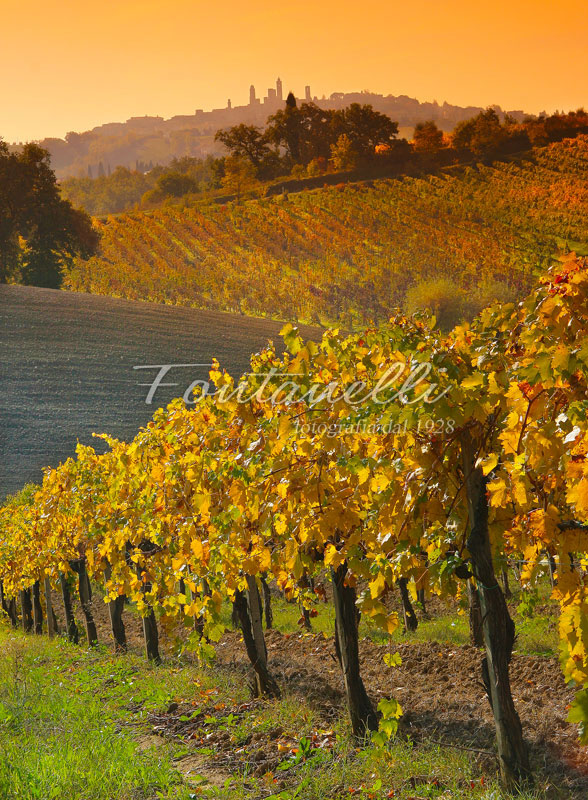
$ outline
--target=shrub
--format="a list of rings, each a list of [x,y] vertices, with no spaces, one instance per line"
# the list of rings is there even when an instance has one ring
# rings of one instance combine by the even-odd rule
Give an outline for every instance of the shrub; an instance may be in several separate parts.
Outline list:
[[[430,311],[436,318],[438,326],[443,330],[449,330],[463,320],[464,291],[449,279],[444,277],[440,277],[421,282],[407,291],[404,306],[406,314],[412,314],[418,311]]]

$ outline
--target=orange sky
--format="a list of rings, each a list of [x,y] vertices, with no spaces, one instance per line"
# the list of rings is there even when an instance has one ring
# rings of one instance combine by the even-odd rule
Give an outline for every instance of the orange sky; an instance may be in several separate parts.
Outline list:
[[[166,117],[225,105],[229,96],[235,105],[247,102],[249,85],[253,82],[261,96],[280,74],[286,90],[301,94],[307,82],[315,94],[366,89],[458,104],[491,105],[535,112],[588,105],[588,17],[585,0],[493,0],[482,9],[474,0],[375,1],[301,0],[288,4],[255,0],[167,0],[0,0],[0,137],[14,141],[85,130],[103,122],[123,120],[133,115],[158,114]]]

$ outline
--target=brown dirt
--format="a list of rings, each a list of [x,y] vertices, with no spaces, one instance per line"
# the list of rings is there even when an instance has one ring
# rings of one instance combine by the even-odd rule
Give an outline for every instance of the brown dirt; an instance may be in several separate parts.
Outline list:
[[[93,585],[92,612],[96,626],[99,643],[108,645],[113,643],[108,606],[104,601],[101,593]],[[125,609],[123,616],[129,651],[134,652],[144,652],[144,642],[142,624],[142,620],[137,614]],[[77,593],[72,591],[72,603],[74,614],[79,631],[80,643],[84,644],[86,640],[84,618]],[[52,590],[52,602],[61,632],[65,631],[65,615],[61,592]]]
[[[75,454],[77,440],[102,452],[107,448],[103,441],[92,437],[93,432],[105,432],[129,442],[141,426],[147,424],[157,409],[183,393],[194,379],[208,379],[209,367],[173,368],[165,382],[178,386],[159,387],[150,406],[145,401],[148,388],[139,384],[153,381],[156,370],[134,370],[135,366],[154,364],[211,364],[213,356],[233,375],[239,376],[248,368],[251,356],[273,338],[279,350],[283,348],[279,332],[284,323],[249,316],[28,286],[0,285],[2,380],[0,396],[0,418],[3,424],[0,439],[0,499],[21,489],[28,481],[40,482],[44,466],[56,466]],[[305,336],[316,339],[320,329],[300,326]]]
[[[480,652],[472,646],[450,647],[434,642],[398,645],[395,649],[402,657],[402,666],[389,668],[382,661],[389,648],[364,640],[361,644],[361,662],[364,681],[374,704],[382,697],[396,696],[405,711],[400,730],[414,741],[429,740],[470,750],[484,772],[495,771],[493,719],[480,678]],[[537,775],[563,789],[565,797],[584,799],[588,796],[588,749],[577,744],[577,726],[566,723],[567,707],[573,698],[573,690],[567,687],[556,659],[514,654],[511,669],[512,691],[530,747],[533,768]],[[320,712],[326,725],[344,711],[343,682],[338,664],[335,659],[333,641],[322,636],[283,635],[276,631],[269,631],[267,637],[270,665],[281,686],[289,692],[303,697]],[[229,634],[218,644],[218,662],[245,671],[249,670],[238,634]]]
[[[399,644],[393,648],[403,658],[400,667],[388,668],[382,658],[390,649],[365,639],[361,643],[361,662],[363,678],[374,705],[383,697],[395,696],[405,710],[399,731],[416,742],[431,741],[468,750],[483,773],[495,772],[493,717],[480,678],[480,652],[472,646],[449,646],[435,642]],[[541,780],[561,789],[555,796],[583,800],[588,796],[588,748],[578,745],[577,726],[566,723],[567,709],[575,694],[565,683],[557,659],[514,654],[511,666],[511,679],[514,698],[530,748],[533,771]],[[345,712],[344,687],[332,640],[321,635],[283,634],[275,630],[265,632],[270,666],[284,692],[305,700],[319,713],[322,727],[327,728]],[[255,774],[262,774],[277,765],[275,736],[265,735],[246,744],[242,751],[235,753],[228,736],[213,731],[193,744],[215,747],[216,755],[211,759],[177,766],[215,780],[229,777],[229,771],[247,764]],[[229,631],[217,645],[217,667],[248,677],[250,670],[240,634]],[[179,723],[179,717],[191,708],[153,717],[156,733],[178,735],[189,740],[200,725],[199,721]],[[107,605],[96,591],[92,602],[100,642],[112,642]],[[130,651],[144,652],[141,618],[127,610],[124,619]],[[171,653],[175,638],[160,630],[161,653]],[[60,598],[55,598],[57,616],[63,625],[63,613]],[[74,598],[74,605],[83,638],[82,614]],[[247,709],[241,707],[218,712],[241,714]]]

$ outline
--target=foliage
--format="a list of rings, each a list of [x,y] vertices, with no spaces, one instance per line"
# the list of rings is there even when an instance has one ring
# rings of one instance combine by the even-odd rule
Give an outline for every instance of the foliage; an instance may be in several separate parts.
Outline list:
[[[266,175],[271,171],[272,155],[267,134],[263,133],[257,126],[241,124],[228,129],[216,131],[215,140],[220,141],[229,151],[231,156],[249,160],[258,176]]]
[[[61,284],[63,267],[77,255],[90,256],[96,249],[98,238],[87,215],[73,208],[69,202],[60,198],[54,173],[51,169],[48,152],[34,144],[26,144],[20,153],[10,152],[5,144],[0,140],[0,205],[2,212],[0,219],[0,283],[13,282],[56,288]]]
[[[434,121],[429,121],[420,123],[415,126],[413,138],[414,147],[417,152],[423,152],[436,153],[443,145],[444,137],[443,132],[439,129]]]
[[[181,197],[189,193],[197,191],[198,187],[196,182],[188,175],[172,170],[161,175],[157,180],[155,190],[164,196],[175,197]]]
[[[266,134],[267,138],[276,145],[285,148],[287,156],[292,164],[309,164],[313,159],[330,157],[334,147],[340,147],[346,141],[356,161],[369,161],[374,159],[377,146],[390,143],[397,135],[398,125],[385,115],[373,110],[372,106],[353,103],[348,107],[338,111],[321,109],[313,103],[303,103],[299,109],[294,101],[268,119]]]
[[[449,330],[459,323],[463,318],[463,311],[464,293],[456,289],[455,283],[448,278],[436,278],[419,284],[409,289],[406,294],[405,307],[407,314],[413,314],[420,310],[428,310],[434,315],[440,327],[444,330]]]
[[[140,169],[133,170],[119,166],[110,174],[95,178],[90,177],[68,178],[60,183],[61,195],[75,206],[84,208],[88,213],[99,216],[123,211],[135,207],[152,205],[163,202],[170,198],[182,197],[187,193],[201,193],[218,188],[224,160],[210,157],[205,159],[184,157],[177,159],[173,159],[167,167],[156,166],[144,171]]]
[[[235,195],[238,204],[243,195],[254,189],[258,186],[254,168],[252,164],[242,157],[235,156],[231,156],[225,159],[225,173],[221,182],[223,187]]]
[[[341,134],[335,143],[331,145],[331,163],[336,171],[346,171],[354,169],[356,165],[356,157],[351,140],[347,134]]]
[[[404,306],[406,313],[413,314],[419,311],[427,310],[433,314],[437,323],[442,330],[447,331],[465,319],[472,319],[485,308],[495,301],[508,302],[515,299],[515,292],[510,285],[493,281],[483,283],[466,291],[449,278],[439,277],[422,282],[407,290]]]
[[[60,183],[60,189],[63,197],[78,207],[82,207],[89,213],[93,215],[101,215],[123,211],[139,204],[143,195],[154,186],[154,180],[151,176],[119,166],[110,175],[94,179],[90,177],[68,178]]]
[[[337,117],[336,126],[341,133],[346,134],[351,142],[353,150],[358,160],[363,161],[373,159],[378,145],[390,145],[396,137],[398,132],[398,124],[385,115],[376,111],[369,105],[362,105],[353,102],[348,108],[342,110]]]
[[[488,519],[493,555],[499,564],[507,554],[524,561],[523,582],[532,584],[545,550],[558,561],[558,580],[552,596],[561,609],[559,629],[564,676],[581,689],[588,687],[588,631],[585,626],[588,493],[588,369],[588,267],[571,257],[550,270],[522,303],[497,305],[483,312],[473,323],[441,336],[429,319],[396,317],[391,324],[349,336],[330,329],[319,343],[304,342],[290,324],[282,330],[288,352],[280,359],[272,346],[253,357],[249,376],[238,385],[215,365],[210,376],[217,390],[190,409],[176,400],[129,444],[105,437],[112,450],[101,456],[79,445],[76,458],[47,471],[39,491],[14,498],[0,511],[0,574],[7,597],[47,575],[54,583],[72,560],[84,555],[91,575],[107,587],[107,601],[127,594],[143,614],[152,606],[164,618],[202,619],[204,637],[196,643],[205,657],[223,632],[222,605],[255,576],[270,575],[290,598],[301,596],[301,577],[345,564],[347,585],[358,587],[361,616],[388,633],[398,624],[383,602],[387,591],[400,577],[416,580],[440,596],[455,596],[464,577],[461,566],[472,558],[466,448],[474,448],[475,470],[485,477]],[[572,716],[583,718],[584,704],[580,694]]]

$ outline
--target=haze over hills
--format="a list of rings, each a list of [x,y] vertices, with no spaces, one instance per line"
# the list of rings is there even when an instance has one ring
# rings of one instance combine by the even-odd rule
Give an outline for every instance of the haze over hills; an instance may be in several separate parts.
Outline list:
[[[275,88],[268,88],[264,97],[258,97],[254,85],[249,88],[249,102],[245,105],[234,105],[229,98],[226,107],[209,110],[196,109],[195,114],[174,116],[168,119],[158,116],[132,117],[125,122],[109,122],[82,133],[70,132],[63,138],[45,138],[39,143],[51,153],[52,165],[59,178],[86,174],[90,171],[96,175],[120,165],[134,169],[139,161],[143,164],[167,164],[171,159],[185,156],[202,157],[210,154],[217,155],[224,151],[221,145],[213,140],[217,129],[242,123],[260,125],[266,124],[267,117],[282,107],[286,89],[278,77]],[[313,102],[323,109],[341,109],[353,103],[370,104],[376,110],[386,114],[399,124],[400,134],[410,136],[415,125],[420,121],[434,120],[442,130],[451,132],[458,122],[475,116],[483,108],[472,106],[464,107],[442,102],[421,102],[405,95],[377,94],[369,91],[353,92],[335,92],[328,96],[313,96],[310,86],[306,86],[303,97],[298,98],[298,102]],[[523,110],[505,111],[499,106],[493,106],[502,118],[506,113],[520,121],[527,116]]]

